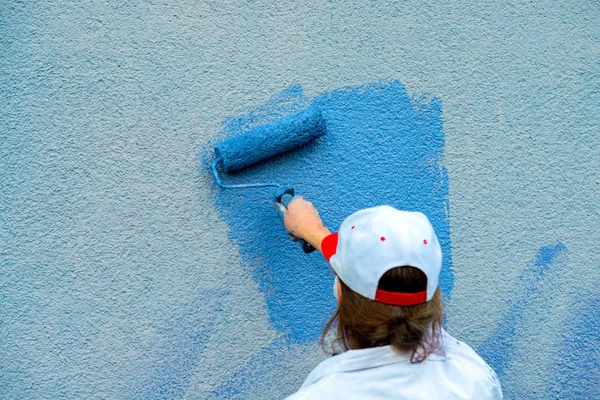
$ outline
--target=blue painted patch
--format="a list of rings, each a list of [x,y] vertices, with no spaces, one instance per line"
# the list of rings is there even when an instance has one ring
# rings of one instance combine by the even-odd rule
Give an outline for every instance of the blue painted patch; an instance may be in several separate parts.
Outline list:
[[[527,267],[519,278],[518,293],[512,301],[507,314],[487,340],[476,350],[482,357],[495,371],[501,380],[506,373],[513,355],[514,341],[519,327],[523,325],[523,313],[529,306],[544,279],[559,256],[567,253],[567,248],[560,241],[553,245],[541,247],[534,261]],[[515,388],[506,388],[505,392],[510,393]]]
[[[145,374],[135,386],[135,391],[128,397],[138,399],[166,399],[183,398],[191,378],[197,367],[215,321],[222,309],[224,297],[229,295],[228,291],[209,290],[201,293],[195,301],[185,304],[177,315],[172,317],[155,335],[156,337],[148,367],[142,370]]]
[[[565,332],[561,342],[559,358],[555,359],[551,367],[553,378],[550,383],[549,388],[551,395],[546,398],[569,399],[589,399],[598,398],[600,391],[600,345],[600,296],[590,297],[584,295],[576,299],[576,305],[570,311],[563,325]]]
[[[441,103],[439,99],[411,99],[399,81],[333,90],[310,101],[303,96],[301,86],[294,85],[246,115],[224,121],[227,137],[237,135],[257,126],[305,108],[312,104],[318,105],[327,124],[327,135],[294,151],[275,157],[225,177],[231,183],[240,183],[272,181],[292,185],[320,210],[325,224],[332,230],[337,229],[345,217],[360,209],[386,203],[400,209],[421,211],[427,215],[436,230],[444,254],[440,285],[447,296],[453,288],[448,210],[448,180],[446,170],[441,164],[444,147],[444,136],[441,117]],[[286,333],[288,340],[303,342],[312,341],[318,337],[334,305],[332,293],[332,276],[326,261],[317,254],[304,255],[298,246],[289,240],[281,221],[271,207],[271,189],[223,190],[216,188],[215,205],[230,227],[229,237],[238,244],[244,267],[250,269],[264,294],[272,323],[277,330]]]

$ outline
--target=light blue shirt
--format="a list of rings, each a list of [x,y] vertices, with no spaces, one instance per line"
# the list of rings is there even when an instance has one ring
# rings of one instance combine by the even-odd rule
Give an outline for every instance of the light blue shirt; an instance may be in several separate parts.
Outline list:
[[[442,338],[445,355],[431,354],[421,363],[410,363],[410,354],[400,355],[389,346],[347,351],[322,362],[311,372],[299,391],[288,398],[288,400],[321,399],[367,400],[372,399],[475,399],[479,400],[494,399],[502,399],[501,387],[495,372],[467,345],[444,332]]]

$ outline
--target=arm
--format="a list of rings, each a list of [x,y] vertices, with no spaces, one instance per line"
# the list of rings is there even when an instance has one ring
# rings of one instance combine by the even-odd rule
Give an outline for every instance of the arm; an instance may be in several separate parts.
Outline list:
[[[300,197],[295,197],[290,203],[287,209],[281,204],[277,203],[276,206],[284,216],[284,224],[289,234],[295,238],[302,238],[322,253],[321,244],[324,238],[331,233],[323,224],[318,212],[311,203]]]

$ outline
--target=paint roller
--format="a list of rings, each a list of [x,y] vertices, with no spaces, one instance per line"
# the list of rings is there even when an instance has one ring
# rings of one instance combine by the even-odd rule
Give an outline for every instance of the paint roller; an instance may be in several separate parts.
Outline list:
[[[293,187],[272,183],[225,184],[220,178],[218,171],[219,167],[226,173],[239,170],[285,152],[292,150],[326,134],[326,125],[319,108],[313,105],[304,110],[290,115],[262,126],[253,129],[241,135],[225,140],[215,146],[215,155],[211,167],[217,185],[224,189],[245,189],[250,188],[273,187],[277,188],[274,195],[275,200],[287,207],[295,196],[295,191]],[[313,246],[301,239],[297,240],[306,254],[315,250]]]

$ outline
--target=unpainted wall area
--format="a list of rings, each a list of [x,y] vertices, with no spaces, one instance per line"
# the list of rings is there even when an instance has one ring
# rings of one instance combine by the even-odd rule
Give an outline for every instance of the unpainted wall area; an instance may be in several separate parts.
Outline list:
[[[272,177],[293,184],[323,210],[324,221],[334,229],[349,211],[384,202],[425,209],[439,232],[445,253],[443,287],[447,296],[447,330],[475,348],[499,372],[506,398],[593,398],[598,391],[600,320],[598,313],[598,242],[600,147],[599,6],[585,2],[443,2],[244,2],[81,2],[67,5],[59,1],[2,3],[0,11],[0,398],[281,398],[297,389],[310,370],[325,356],[317,346],[318,331],[334,305],[327,265],[315,255],[304,256],[289,242],[269,204],[268,192],[227,193],[216,188],[204,164],[212,143],[316,102],[333,127],[327,136],[312,145],[229,177],[238,182]]]

